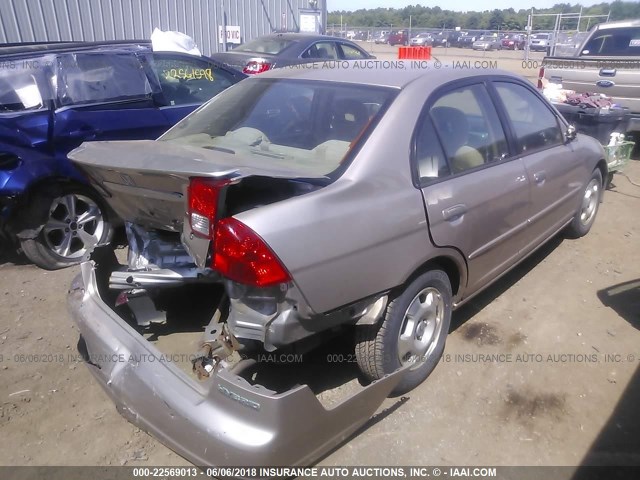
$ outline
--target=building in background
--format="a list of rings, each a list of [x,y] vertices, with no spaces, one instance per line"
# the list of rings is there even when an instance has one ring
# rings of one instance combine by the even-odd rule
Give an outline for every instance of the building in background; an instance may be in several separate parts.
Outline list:
[[[205,55],[225,50],[224,37],[227,48],[275,31],[314,31],[324,33],[327,16],[326,0],[1,0],[0,5],[0,43],[56,41],[90,41],[148,39],[155,28],[182,32],[194,38],[201,51]]]

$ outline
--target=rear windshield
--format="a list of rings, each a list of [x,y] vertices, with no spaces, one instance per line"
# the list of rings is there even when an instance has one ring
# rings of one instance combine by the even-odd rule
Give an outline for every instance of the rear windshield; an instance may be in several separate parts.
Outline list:
[[[278,54],[284,50],[295,41],[283,38],[258,38],[242,45],[234,49],[233,51],[240,51],[256,53]]]
[[[355,142],[360,138],[367,128],[375,123],[398,91],[394,89],[328,82],[279,79],[251,78],[226,90],[175,126],[158,140],[179,143],[188,146],[235,154],[252,163],[260,163],[278,169],[296,170],[303,175],[316,176],[328,175],[337,169]]]
[[[587,42],[583,47],[580,54],[583,56],[640,56],[640,27],[629,27],[627,28],[605,29],[597,31]]]

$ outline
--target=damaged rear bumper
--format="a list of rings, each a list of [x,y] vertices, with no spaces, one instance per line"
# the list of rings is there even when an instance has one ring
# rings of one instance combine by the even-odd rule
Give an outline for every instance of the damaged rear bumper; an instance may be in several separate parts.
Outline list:
[[[196,465],[201,466],[285,466],[308,465],[345,439],[367,421],[401,379],[404,369],[368,386],[330,410],[325,409],[308,386],[303,385],[282,393],[276,393],[258,385],[253,385],[231,372],[222,370],[203,382],[198,382],[172,363],[163,361],[163,354],[110,309],[100,298],[92,261],[82,264],[82,278],[75,279],[68,297],[69,307],[86,345],[90,371],[113,401],[123,416]]]

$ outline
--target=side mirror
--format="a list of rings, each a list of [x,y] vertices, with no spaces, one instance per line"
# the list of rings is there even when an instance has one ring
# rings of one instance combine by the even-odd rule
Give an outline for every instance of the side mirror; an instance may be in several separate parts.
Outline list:
[[[572,141],[576,138],[577,134],[577,130],[575,126],[571,124],[567,127],[567,128],[565,132],[565,137],[567,141],[568,142]]]

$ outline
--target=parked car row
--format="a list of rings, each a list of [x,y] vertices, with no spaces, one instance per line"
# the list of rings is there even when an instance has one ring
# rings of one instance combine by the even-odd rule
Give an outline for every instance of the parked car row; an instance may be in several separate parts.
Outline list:
[[[407,30],[397,30],[390,33],[383,33],[372,38],[375,44],[404,45],[470,48],[477,50],[497,50],[501,49],[516,50],[524,50],[528,40],[532,51],[547,51],[550,47],[552,40],[552,33],[540,33],[532,34],[527,41],[527,35],[519,33],[511,33],[501,34],[488,32],[456,31],[424,32],[415,30],[411,32]]]

